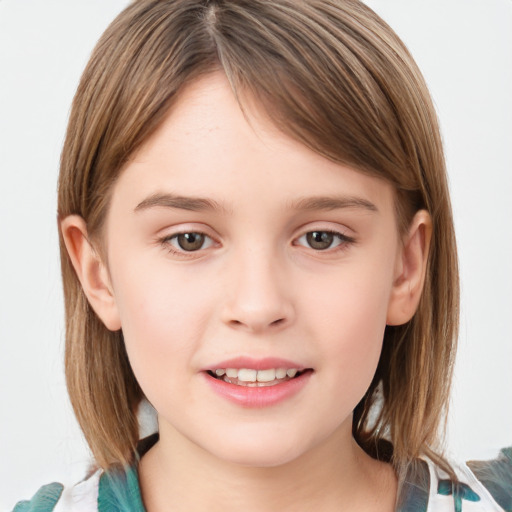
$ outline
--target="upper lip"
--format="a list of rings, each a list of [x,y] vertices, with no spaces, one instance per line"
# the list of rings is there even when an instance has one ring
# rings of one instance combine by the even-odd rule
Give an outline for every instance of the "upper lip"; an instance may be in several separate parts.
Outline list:
[[[236,369],[249,369],[262,370],[283,368],[288,369],[294,368],[301,371],[307,368],[303,365],[296,362],[280,358],[271,357],[259,358],[258,359],[244,356],[233,358],[216,363],[204,369],[206,371],[213,371],[217,369],[235,368]]]

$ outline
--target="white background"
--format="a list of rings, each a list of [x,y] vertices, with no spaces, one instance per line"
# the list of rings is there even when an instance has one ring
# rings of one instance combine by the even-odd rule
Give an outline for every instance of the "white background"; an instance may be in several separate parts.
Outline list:
[[[70,484],[81,479],[89,456],[69,406],[63,378],[63,317],[56,222],[56,185],[59,155],[70,105],[81,72],[96,40],[114,16],[127,4],[126,0],[0,0],[0,510],[10,510],[16,500],[30,497],[40,485],[55,480]],[[509,327],[512,311],[512,0],[372,0],[367,2],[392,25],[409,47],[427,78],[440,116],[447,157],[460,255],[462,290],[462,315],[460,343],[448,436],[449,454],[459,459],[494,457],[500,447],[512,444],[512,335]]]

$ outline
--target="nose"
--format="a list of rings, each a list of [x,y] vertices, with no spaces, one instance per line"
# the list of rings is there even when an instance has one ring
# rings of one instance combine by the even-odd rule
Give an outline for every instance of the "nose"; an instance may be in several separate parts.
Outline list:
[[[252,333],[274,332],[284,328],[292,323],[295,313],[293,305],[291,289],[282,266],[274,255],[262,248],[261,250],[247,250],[244,255],[239,254],[231,263],[231,269],[227,274],[229,275],[222,313],[222,319],[229,327]]]

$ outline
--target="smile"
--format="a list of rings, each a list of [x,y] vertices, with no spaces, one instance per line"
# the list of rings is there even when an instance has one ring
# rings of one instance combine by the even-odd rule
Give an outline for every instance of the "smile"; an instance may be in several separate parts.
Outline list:
[[[272,358],[256,359],[249,357],[239,357],[223,361],[204,369],[201,373],[205,378],[205,382],[210,390],[217,396],[234,404],[246,408],[259,408],[270,407],[286,401],[301,393],[304,388],[308,387],[308,383],[314,373],[314,369],[305,367],[299,363],[279,358]]]
[[[264,387],[273,386],[292,379],[299,376],[302,372],[295,368],[273,368],[261,370],[243,368],[239,369],[235,368],[220,368],[208,372],[211,376],[227,383],[239,386],[256,387]]]

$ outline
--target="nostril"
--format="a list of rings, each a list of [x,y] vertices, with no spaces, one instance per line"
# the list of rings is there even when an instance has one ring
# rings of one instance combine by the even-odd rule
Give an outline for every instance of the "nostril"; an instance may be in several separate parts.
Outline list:
[[[255,326],[256,322],[250,322],[248,321],[247,323],[239,320],[233,319],[229,322],[232,326],[236,327],[245,326],[252,328]],[[285,323],[286,319],[284,318],[280,318],[278,319],[273,321],[268,324],[268,326],[279,326]],[[260,327],[257,328],[263,327],[263,322]]]

